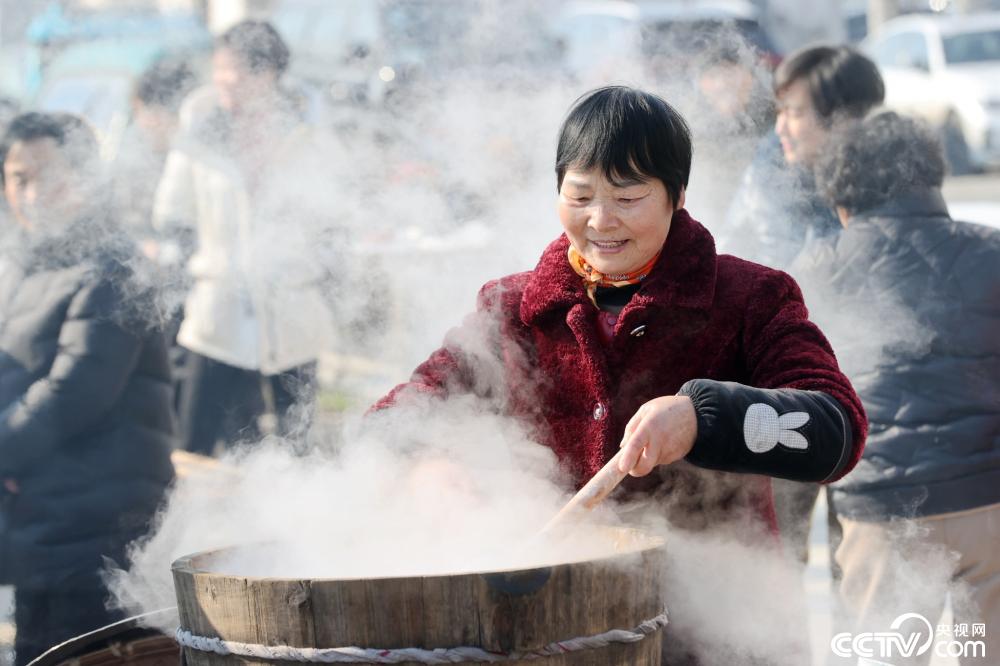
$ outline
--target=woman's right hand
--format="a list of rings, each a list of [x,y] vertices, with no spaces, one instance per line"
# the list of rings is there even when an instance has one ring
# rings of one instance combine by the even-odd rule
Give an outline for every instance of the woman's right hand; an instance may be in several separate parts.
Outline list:
[[[656,466],[670,464],[685,457],[692,449],[697,436],[697,416],[691,399],[687,396],[674,395],[657,398],[642,405],[626,426],[625,435],[621,444],[622,454],[619,464],[620,471],[638,477],[649,474]]]

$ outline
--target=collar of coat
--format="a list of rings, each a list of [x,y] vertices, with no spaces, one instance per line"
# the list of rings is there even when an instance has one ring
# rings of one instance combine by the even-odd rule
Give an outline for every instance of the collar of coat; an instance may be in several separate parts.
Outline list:
[[[851,222],[872,218],[897,217],[949,217],[949,212],[940,188],[916,188],[904,192],[877,206],[857,213],[852,216]]]
[[[130,240],[108,215],[98,211],[84,214],[64,227],[31,232],[19,232],[14,240],[18,243],[16,259],[28,272],[68,268],[84,263],[113,261],[117,257],[129,257],[134,249]]]
[[[670,231],[659,259],[628,307],[633,308],[649,307],[707,309],[712,305],[715,292],[717,261],[714,241],[710,233],[682,208],[673,214]],[[520,307],[520,316],[525,324],[531,325],[548,312],[567,309],[581,303],[592,307],[580,278],[572,269],[567,260],[568,239],[564,233],[547,247],[526,285]]]

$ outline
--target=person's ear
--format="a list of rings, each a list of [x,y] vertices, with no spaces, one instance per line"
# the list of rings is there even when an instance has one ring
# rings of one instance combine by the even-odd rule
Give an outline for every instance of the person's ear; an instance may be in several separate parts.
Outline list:
[[[679,209],[684,208],[686,199],[686,187],[682,186],[680,190],[679,198],[674,207],[675,211]]]
[[[837,206],[835,210],[838,217],[843,227],[846,228],[848,227],[849,220],[851,216],[847,209],[841,206]]]

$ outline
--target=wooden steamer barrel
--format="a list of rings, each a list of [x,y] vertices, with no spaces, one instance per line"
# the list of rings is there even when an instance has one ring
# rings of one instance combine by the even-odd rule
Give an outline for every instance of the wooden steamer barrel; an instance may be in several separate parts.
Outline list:
[[[532,662],[557,666],[660,665],[662,625],[648,622],[664,616],[663,577],[665,551],[663,542],[624,528],[607,530],[614,544],[605,557],[518,570],[399,578],[323,579],[261,578],[213,572],[213,562],[233,551],[214,551],[181,558],[172,565],[181,627],[192,635],[260,646],[291,646],[305,648],[431,649],[471,647],[502,654],[524,653],[570,639],[599,636],[615,629],[633,632],[645,622],[645,637],[635,642],[611,642],[605,646],[552,655]],[[185,659],[190,666],[232,666],[236,664],[292,663],[258,657],[227,655],[184,647]],[[528,659],[512,659],[502,663],[525,664]]]

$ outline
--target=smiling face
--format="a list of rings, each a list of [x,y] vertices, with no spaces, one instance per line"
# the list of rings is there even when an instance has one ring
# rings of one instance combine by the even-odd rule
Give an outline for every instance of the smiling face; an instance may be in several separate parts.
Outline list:
[[[789,164],[810,165],[816,160],[829,133],[827,126],[823,123],[814,106],[806,81],[798,78],[777,94],[777,115],[775,130],[780,140],[785,159]]]
[[[558,211],[561,222],[572,245],[594,269],[605,274],[622,274],[637,270],[650,261],[662,248],[669,232],[671,219],[675,209],[683,206],[684,193],[675,207],[661,180],[657,179],[613,183],[598,169],[583,170],[569,169],[565,174],[559,193]]]

